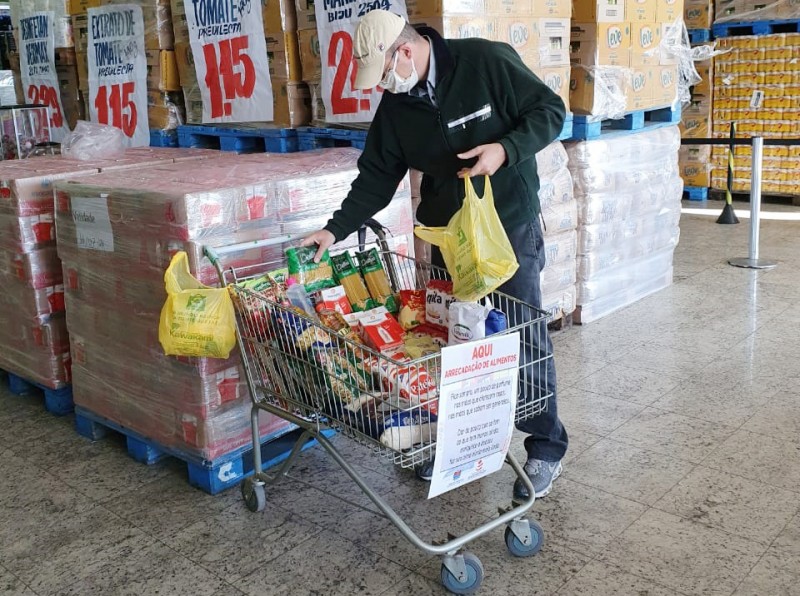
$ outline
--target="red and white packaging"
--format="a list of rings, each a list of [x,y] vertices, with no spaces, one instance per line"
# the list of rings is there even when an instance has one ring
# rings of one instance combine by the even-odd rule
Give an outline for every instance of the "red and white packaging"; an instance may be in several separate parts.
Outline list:
[[[331,310],[343,315],[347,315],[352,313],[352,308],[342,285],[337,287],[320,290],[314,294],[315,309],[318,313],[324,310]]]

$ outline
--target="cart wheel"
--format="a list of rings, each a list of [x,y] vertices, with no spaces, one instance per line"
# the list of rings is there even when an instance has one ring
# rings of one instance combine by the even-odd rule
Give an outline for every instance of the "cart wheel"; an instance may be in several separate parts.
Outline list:
[[[481,561],[473,554],[465,551],[463,555],[466,568],[466,576],[463,581],[459,581],[443,563],[441,570],[441,580],[444,587],[451,593],[463,595],[475,593],[479,588],[484,577],[484,570]]]
[[[541,549],[544,543],[544,534],[543,529],[537,521],[525,520],[529,524],[531,536],[531,544],[524,544],[513,532],[511,528],[507,527],[505,531],[505,540],[508,550],[513,556],[520,557],[529,557],[538,553]]]
[[[260,512],[264,510],[266,506],[266,493],[264,483],[256,483],[253,478],[246,478],[241,484],[241,493],[247,508],[252,512]]]

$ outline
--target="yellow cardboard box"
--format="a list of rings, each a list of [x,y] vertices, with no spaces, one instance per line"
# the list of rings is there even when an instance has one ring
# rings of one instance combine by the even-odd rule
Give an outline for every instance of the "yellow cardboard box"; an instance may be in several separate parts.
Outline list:
[[[708,145],[682,145],[679,150],[679,163],[684,163],[707,164],[711,162],[713,150],[712,146]]]
[[[686,186],[707,187],[711,186],[711,176],[712,168],[710,164],[690,163],[680,163],[680,174]]]
[[[680,125],[681,133],[682,137],[691,138],[706,138],[712,136],[712,117],[713,109],[711,98],[703,96],[694,95],[690,104],[682,110],[682,119]]]
[[[657,0],[656,15],[656,21],[660,23],[672,23],[683,16],[684,4],[684,0]]]
[[[274,124],[282,127],[293,128],[309,124],[311,120],[311,95],[307,84],[300,82],[294,82],[279,80],[272,80],[273,94]]]
[[[626,95],[627,105],[627,111],[647,109],[654,106],[654,73],[652,68],[644,67],[634,67],[626,74],[629,78],[628,91]]]
[[[294,0],[261,0],[262,6],[262,16],[264,27],[265,35],[269,37],[277,37],[280,32],[292,32],[297,30],[297,8]]]
[[[693,91],[702,95],[711,96],[714,74],[713,58],[703,62],[695,62],[694,65],[697,72],[702,80],[693,86]]]
[[[270,77],[292,81],[302,81],[302,70],[298,34],[295,30],[290,32],[280,32],[273,36],[267,36],[266,41],[269,64]],[[304,32],[309,31],[316,33],[316,30],[304,30]]]
[[[534,72],[540,79],[564,101],[566,111],[570,112],[570,87],[571,67],[568,65],[560,67],[538,69]]]
[[[625,75],[625,70],[617,68],[605,68],[601,67],[590,70],[579,65],[573,65],[571,70],[570,85],[570,107],[574,113],[590,115],[604,115],[608,113],[609,106],[613,106],[617,110],[624,110],[625,106],[620,105],[625,99],[629,93],[630,77]]]
[[[163,91],[179,91],[181,88],[176,59],[174,51],[166,50],[146,50],[145,55],[147,63],[148,75],[148,88]]]
[[[570,58],[572,62],[587,66],[601,65],[630,66],[631,32],[631,23],[583,23],[573,22],[571,29],[570,46]]]
[[[302,80],[309,81],[319,80],[321,77],[322,65],[320,53],[320,46],[318,33],[316,29],[313,30],[305,30],[298,32],[302,78]]]
[[[314,29],[317,27],[314,0],[296,0],[296,8],[297,28],[298,30],[309,29]]]
[[[713,7],[713,0],[685,0],[684,7],[684,21],[688,29],[710,29],[713,23],[714,16]]]
[[[657,8],[658,0],[625,0],[625,5],[626,20],[632,22],[641,21],[652,22],[656,21]]]
[[[662,32],[661,27],[658,23],[652,22],[636,22],[631,24],[631,59],[630,63],[632,67],[658,65],[660,61],[660,45],[662,37]]]
[[[625,6],[625,0],[574,0],[573,5],[573,19],[578,22],[606,22],[617,23],[626,21]]]
[[[659,65],[653,68],[653,103],[654,107],[669,106],[673,104],[677,98],[678,90],[678,69],[676,65],[668,66]]]
[[[415,25],[424,25],[437,30],[444,38],[461,39],[473,37],[478,37],[486,39],[494,39],[496,35],[495,30],[496,26],[494,22],[487,17],[471,16],[436,16],[432,17],[415,17],[409,21]]]
[[[531,18],[497,17],[493,20],[492,39],[510,44],[520,55],[524,63],[531,68],[545,67],[568,66],[570,62],[570,19]]]

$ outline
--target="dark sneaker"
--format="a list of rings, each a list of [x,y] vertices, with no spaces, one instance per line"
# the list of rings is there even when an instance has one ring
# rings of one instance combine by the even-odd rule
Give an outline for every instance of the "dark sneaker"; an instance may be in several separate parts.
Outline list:
[[[556,462],[551,462],[535,459],[529,459],[524,466],[524,470],[528,475],[534,487],[536,498],[541,498],[547,495],[551,492],[553,483],[562,473],[562,466],[560,461]],[[522,481],[518,478],[515,483],[513,489],[514,498],[520,500],[527,500],[529,496],[528,490]]]
[[[419,479],[425,481],[430,482],[432,478],[434,466],[434,460],[432,459],[422,464],[416,468],[416,474]]]

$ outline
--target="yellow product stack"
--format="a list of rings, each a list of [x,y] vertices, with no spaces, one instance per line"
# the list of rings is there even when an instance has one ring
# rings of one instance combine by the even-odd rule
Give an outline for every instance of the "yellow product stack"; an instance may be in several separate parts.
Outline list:
[[[706,61],[695,63],[695,68],[702,80],[691,88],[691,103],[683,108],[680,127],[682,138],[707,138],[712,136],[712,106],[714,69],[713,58]],[[712,166],[711,161],[712,150],[711,146],[687,145],[680,148],[679,164],[682,177],[686,186],[701,187],[711,187]]]
[[[631,111],[670,106],[676,98],[678,73],[675,56],[660,50],[662,38],[668,34],[670,27],[683,15],[683,0],[574,0],[570,42],[570,58],[572,63],[570,103],[575,113],[602,117]]]
[[[563,99],[568,111],[570,110],[569,83],[570,77],[569,54],[569,32],[572,4],[570,0],[407,0],[406,4],[410,23],[417,25],[427,25],[435,29],[446,38],[458,38],[477,37],[508,43],[519,53],[524,63],[530,68]]]
[[[88,63],[88,51],[89,29],[88,9],[111,5],[131,4],[141,7],[145,28],[145,51],[147,64],[148,112],[149,128],[154,129],[172,130],[177,127],[184,119],[184,109],[175,51],[175,42],[172,23],[172,14],[169,0],[69,0],[68,9],[71,19],[77,55],[78,79],[81,92],[85,98],[89,98]]]
[[[713,109],[713,137],[728,137],[731,121],[736,123],[737,137],[797,138],[800,134],[800,114],[797,109],[800,98],[800,33],[753,36],[727,37],[718,40],[718,48],[727,52],[718,56],[715,61]],[[800,147],[766,147],[764,151],[762,192],[774,194],[800,194]],[[735,170],[733,191],[746,192],[750,190],[750,147],[738,147],[736,153],[740,163]],[[725,147],[715,147],[713,151],[713,166],[712,187],[725,189],[727,160]]]

